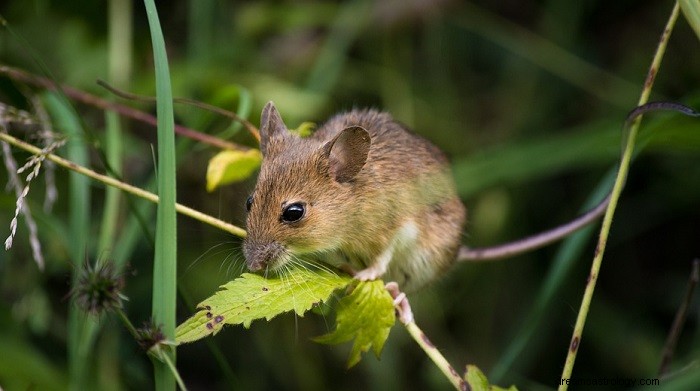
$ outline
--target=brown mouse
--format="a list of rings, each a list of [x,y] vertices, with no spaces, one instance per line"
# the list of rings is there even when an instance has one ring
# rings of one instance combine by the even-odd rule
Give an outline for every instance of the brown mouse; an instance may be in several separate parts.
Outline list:
[[[404,291],[413,291],[435,279],[455,262],[467,212],[457,194],[447,159],[437,147],[392,119],[389,114],[373,110],[354,110],[334,116],[309,137],[303,138],[288,131],[274,105],[270,102],[263,108],[260,131],[263,160],[256,187],[247,201],[247,236],[244,242],[244,252],[248,268],[254,271],[283,269],[292,264],[311,260],[320,261],[352,272],[359,280],[369,280],[381,277],[398,283]]]

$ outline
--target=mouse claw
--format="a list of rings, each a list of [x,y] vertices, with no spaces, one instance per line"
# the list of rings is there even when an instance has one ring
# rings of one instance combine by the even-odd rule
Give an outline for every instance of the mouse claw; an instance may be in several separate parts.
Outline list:
[[[396,310],[399,320],[404,324],[410,323],[414,321],[413,313],[407,298],[406,294],[400,291],[398,283],[394,282],[390,282],[385,285],[385,287],[390,294],[394,300],[394,306]]]

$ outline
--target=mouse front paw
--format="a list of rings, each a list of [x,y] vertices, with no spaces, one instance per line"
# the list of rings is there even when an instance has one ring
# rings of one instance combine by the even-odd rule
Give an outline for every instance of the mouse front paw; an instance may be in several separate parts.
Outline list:
[[[383,275],[383,271],[371,267],[355,272],[353,277],[358,280],[363,281],[367,281],[379,279]]]

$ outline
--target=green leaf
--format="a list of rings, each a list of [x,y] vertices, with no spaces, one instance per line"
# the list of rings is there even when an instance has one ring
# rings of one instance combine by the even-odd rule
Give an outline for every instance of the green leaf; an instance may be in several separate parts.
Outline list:
[[[221,186],[243,180],[247,178],[260,166],[262,159],[262,155],[258,149],[252,149],[247,151],[223,151],[214,156],[209,162],[206,178],[207,180],[206,189],[210,192]]]
[[[476,391],[517,391],[517,388],[513,385],[508,388],[504,388],[493,385],[490,385],[488,380],[484,373],[475,365],[467,365],[466,372],[464,376],[464,380],[469,384],[471,390]]]
[[[327,344],[340,344],[354,339],[353,345],[347,365],[348,367],[352,367],[360,361],[362,353],[366,352],[372,347],[374,354],[379,358],[384,344],[395,321],[395,314],[392,296],[386,290],[381,280],[374,281],[360,282],[351,294],[340,300],[337,310],[336,329],[331,333],[315,338],[316,342]]]
[[[316,127],[316,124],[312,122],[303,122],[295,129],[290,129],[290,132],[297,135],[302,138],[305,138],[310,136],[313,132]]]
[[[679,4],[684,15],[686,19],[700,40],[700,1],[696,0],[679,0]]]
[[[281,276],[267,279],[255,274],[244,273],[238,278],[223,285],[219,291],[198,305],[200,311],[176,328],[176,342],[180,344],[194,341],[219,332],[225,324],[241,324],[248,329],[253,320],[264,319],[269,320],[282,313],[292,311],[301,316],[313,307],[325,302],[334,291],[348,285],[352,280],[350,276],[338,275],[324,270],[293,269]]]

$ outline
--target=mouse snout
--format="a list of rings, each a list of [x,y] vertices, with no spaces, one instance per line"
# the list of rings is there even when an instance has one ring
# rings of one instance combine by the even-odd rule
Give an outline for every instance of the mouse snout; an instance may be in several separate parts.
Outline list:
[[[252,271],[258,271],[274,264],[284,251],[283,246],[277,242],[262,243],[246,240],[244,243],[244,253],[248,269]]]

